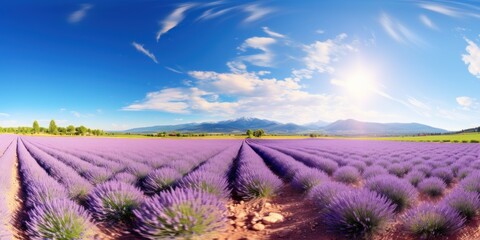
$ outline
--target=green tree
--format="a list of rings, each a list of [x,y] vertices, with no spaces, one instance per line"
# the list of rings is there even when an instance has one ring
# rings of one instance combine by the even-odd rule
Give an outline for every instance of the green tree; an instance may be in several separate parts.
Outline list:
[[[84,136],[85,136],[85,133],[86,135],[88,129],[84,126],[83,125],[81,126],[76,129],[78,134]]]
[[[252,138],[253,136],[253,130],[249,129],[246,131],[246,134],[248,138]]]
[[[40,133],[40,128],[39,124],[37,120],[36,119],[33,123],[33,133],[36,134]]]
[[[49,126],[49,133],[54,135],[58,134],[58,128],[54,120],[51,120]]]
[[[263,129],[258,129],[254,131],[253,134],[255,137],[263,137],[261,136],[265,135],[265,133]]]
[[[72,135],[74,135],[76,131],[75,130],[75,126],[71,125],[70,124],[67,128],[67,134]]]

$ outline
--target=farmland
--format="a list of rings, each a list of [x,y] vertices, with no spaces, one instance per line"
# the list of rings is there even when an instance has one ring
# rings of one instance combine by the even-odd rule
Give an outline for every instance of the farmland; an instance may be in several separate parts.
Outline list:
[[[0,188],[2,192],[0,199],[0,239],[7,239],[228,239],[240,239],[246,237],[256,239],[331,239],[446,239],[475,239],[479,237],[480,183],[480,144],[424,143],[385,141],[329,139],[245,140],[180,140],[38,137],[0,135]]]

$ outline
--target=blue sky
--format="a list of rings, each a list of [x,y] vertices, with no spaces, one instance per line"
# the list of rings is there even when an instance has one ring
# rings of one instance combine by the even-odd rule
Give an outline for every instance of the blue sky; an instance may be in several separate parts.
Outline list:
[[[245,116],[252,116],[285,122],[304,123],[352,118],[365,121],[386,122],[419,122],[452,130],[480,126],[480,3],[475,1],[456,2],[450,1],[199,1],[192,2],[154,1],[41,1],[20,1],[3,1],[0,11],[0,80],[3,91],[0,95],[0,126],[30,125],[36,118],[44,127],[52,117],[61,125],[73,124],[113,130],[152,125],[221,120]]]

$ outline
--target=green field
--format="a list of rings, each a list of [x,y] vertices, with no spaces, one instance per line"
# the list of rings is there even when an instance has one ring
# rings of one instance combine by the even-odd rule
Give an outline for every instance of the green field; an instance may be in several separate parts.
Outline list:
[[[462,143],[469,142],[480,142],[480,133],[465,133],[463,134],[455,134],[441,135],[419,136],[406,136],[386,137],[382,137],[372,138],[370,139],[383,140],[407,141],[426,142],[457,142]]]

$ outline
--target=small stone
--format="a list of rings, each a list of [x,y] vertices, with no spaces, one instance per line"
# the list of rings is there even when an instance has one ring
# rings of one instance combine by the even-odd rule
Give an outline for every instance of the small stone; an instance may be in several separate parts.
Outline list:
[[[234,225],[235,223],[235,221],[231,220],[230,219],[229,224]]]
[[[235,210],[234,206],[230,206],[228,207],[229,211],[234,211]]]
[[[244,203],[244,201],[242,199],[240,202],[240,205],[243,205]]]
[[[248,215],[246,213],[242,211],[243,212],[241,212],[236,215],[236,219],[242,219],[246,217]]]
[[[278,219],[281,221],[285,220],[284,219],[283,215],[282,215],[279,213],[272,212],[267,215]]]
[[[265,226],[263,224],[259,223],[255,224],[252,226],[252,228],[253,230],[257,231],[261,231],[265,229]]]
[[[272,205],[270,203],[266,202],[264,206],[267,208],[270,208]]]
[[[239,221],[235,222],[235,224],[237,227],[241,227],[245,226],[245,223],[242,221]]]

